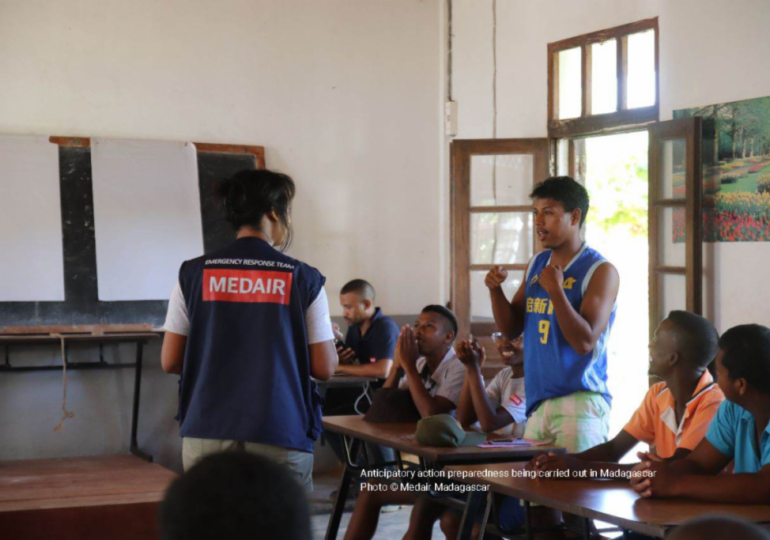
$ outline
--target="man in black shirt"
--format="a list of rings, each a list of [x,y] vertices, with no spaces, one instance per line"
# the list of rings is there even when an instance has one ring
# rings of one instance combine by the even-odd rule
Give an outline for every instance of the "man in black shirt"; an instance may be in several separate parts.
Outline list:
[[[375,377],[383,381],[387,378],[392,364],[392,360],[399,332],[398,326],[391,318],[383,315],[380,308],[374,306],[375,292],[371,284],[361,279],[356,279],[346,284],[342,289],[340,295],[340,302],[343,309],[343,315],[349,327],[343,344],[340,344],[342,334],[336,329],[335,336],[338,340],[339,365],[336,373],[358,376]]]
[[[378,381],[369,385],[373,389],[380,388],[387,378],[393,363],[393,356],[400,329],[391,318],[383,315],[380,308],[374,306],[375,292],[371,284],[361,279],[356,279],[347,283],[340,292],[340,302],[343,308],[343,315],[349,326],[344,342],[338,327],[334,325],[335,337],[339,359],[339,363],[336,373],[357,376],[376,377]],[[323,411],[324,416],[348,415],[357,413],[353,405],[361,394],[361,389],[341,388],[327,390]],[[374,463],[393,460],[393,454],[389,449],[367,444],[369,455]],[[325,437],[340,461],[345,462],[344,444],[340,435],[326,432]]]

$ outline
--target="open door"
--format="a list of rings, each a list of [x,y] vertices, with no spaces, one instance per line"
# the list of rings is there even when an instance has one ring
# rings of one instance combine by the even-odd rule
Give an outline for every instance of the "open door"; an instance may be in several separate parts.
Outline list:
[[[658,324],[674,309],[682,309],[702,315],[702,278],[703,274],[702,251],[702,119],[697,117],[655,123],[649,127],[649,249],[650,332],[652,336]]]
[[[488,290],[484,284],[485,275],[494,265],[502,265],[510,274],[503,286],[506,296],[510,299],[521,283],[528,262],[535,252],[540,250],[534,231],[530,194],[535,184],[549,176],[548,139],[529,139],[456,140],[451,143],[452,219],[452,276],[451,305],[458,318],[460,339],[466,339],[469,334],[476,336],[485,345],[489,359],[497,358],[497,352],[489,337],[496,330]]]

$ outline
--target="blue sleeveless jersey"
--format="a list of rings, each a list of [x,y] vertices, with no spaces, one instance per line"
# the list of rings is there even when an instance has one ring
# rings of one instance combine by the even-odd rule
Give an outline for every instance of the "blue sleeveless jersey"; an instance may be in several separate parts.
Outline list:
[[[550,263],[551,251],[547,250],[534,256],[526,273],[524,334],[525,338],[524,356],[525,360],[525,389],[527,397],[527,416],[531,414],[544,400],[566,396],[576,392],[587,391],[600,393],[610,405],[611,397],[607,387],[607,357],[608,339],[615,319],[616,305],[614,305],[607,327],[590,353],[580,356],[567,341],[560,329],[549,295],[538,281],[542,270]],[[569,303],[579,314],[583,297],[595,270],[606,261],[599,253],[584,244],[580,251],[565,269],[563,288]]]
[[[325,280],[318,270],[281,253],[261,239],[248,237],[239,239],[219,251],[185,262],[181,268],[179,278],[190,320],[190,331],[187,342],[180,391],[179,419],[181,436],[263,443],[310,452],[322,429],[320,399],[310,373],[310,357],[304,313],[320,292]]]

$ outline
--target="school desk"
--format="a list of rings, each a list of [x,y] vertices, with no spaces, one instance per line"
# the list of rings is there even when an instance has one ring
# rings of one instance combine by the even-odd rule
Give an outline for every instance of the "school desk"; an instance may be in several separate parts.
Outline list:
[[[60,540],[100,540],[108,538],[112,540],[149,540],[158,538],[158,508],[167,488],[177,475],[162,467],[130,455],[106,456],[0,462],[0,537],[17,540],[47,540],[53,538]]]
[[[29,366],[13,365],[11,357],[12,351],[28,346],[52,345],[60,347],[63,353],[62,363],[66,363],[67,370],[108,369],[116,369],[135,368],[135,374],[131,430],[129,448],[131,453],[143,459],[151,462],[153,458],[139,449],[137,439],[143,355],[143,347],[148,341],[159,338],[160,332],[140,331],[122,331],[131,328],[127,326],[104,326],[68,327],[42,327],[38,330],[29,327],[16,329],[6,327],[0,334],[0,347],[5,348],[4,361],[0,366],[0,373],[16,373],[34,371],[62,371],[63,365]],[[131,363],[108,363],[104,361],[103,348],[104,344],[119,344],[132,343],[136,345],[135,361]],[[68,352],[73,345],[99,345],[99,362],[69,362]]]
[[[508,464],[472,465],[448,468],[472,473],[508,471],[509,477],[471,477],[461,480],[467,483],[488,485],[493,492],[524,500],[527,511],[526,529],[527,537],[532,538],[532,531],[529,525],[529,507],[531,502],[582,517],[584,539],[589,537],[588,528],[592,519],[617,525],[623,529],[662,538],[668,529],[698,516],[716,514],[729,514],[741,519],[759,523],[770,522],[770,505],[722,504],[679,499],[644,499],[639,497],[625,480],[570,480],[536,479],[516,476],[525,471],[526,463],[512,463]],[[472,497],[477,499],[486,495],[482,492],[474,492]],[[472,523],[475,516],[468,514],[467,519]]]
[[[483,448],[476,447],[446,448],[430,447],[421,445],[415,440],[416,423],[366,423],[360,415],[327,417],[323,419],[323,426],[325,430],[340,434],[351,440],[350,445],[346,440],[347,461],[343,473],[334,506],[327,529],[326,540],[332,540],[336,537],[350,484],[356,472],[362,469],[355,464],[360,442],[368,442],[391,448],[397,451],[417,455],[422,470],[438,470],[448,465],[505,462],[528,460],[533,456],[542,452],[552,452],[563,453],[566,449],[550,446]],[[506,437],[500,435],[492,435],[491,439]],[[400,456],[397,465],[401,468]]]

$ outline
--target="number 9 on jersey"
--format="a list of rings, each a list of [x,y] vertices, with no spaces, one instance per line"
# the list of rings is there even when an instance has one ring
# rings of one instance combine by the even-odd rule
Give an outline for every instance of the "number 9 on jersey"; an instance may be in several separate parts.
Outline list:
[[[548,340],[548,336],[550,327],[550,320],[541,320],[539,323],[539,331],[541,335],[540,340],[540,344],[547,344]]]

